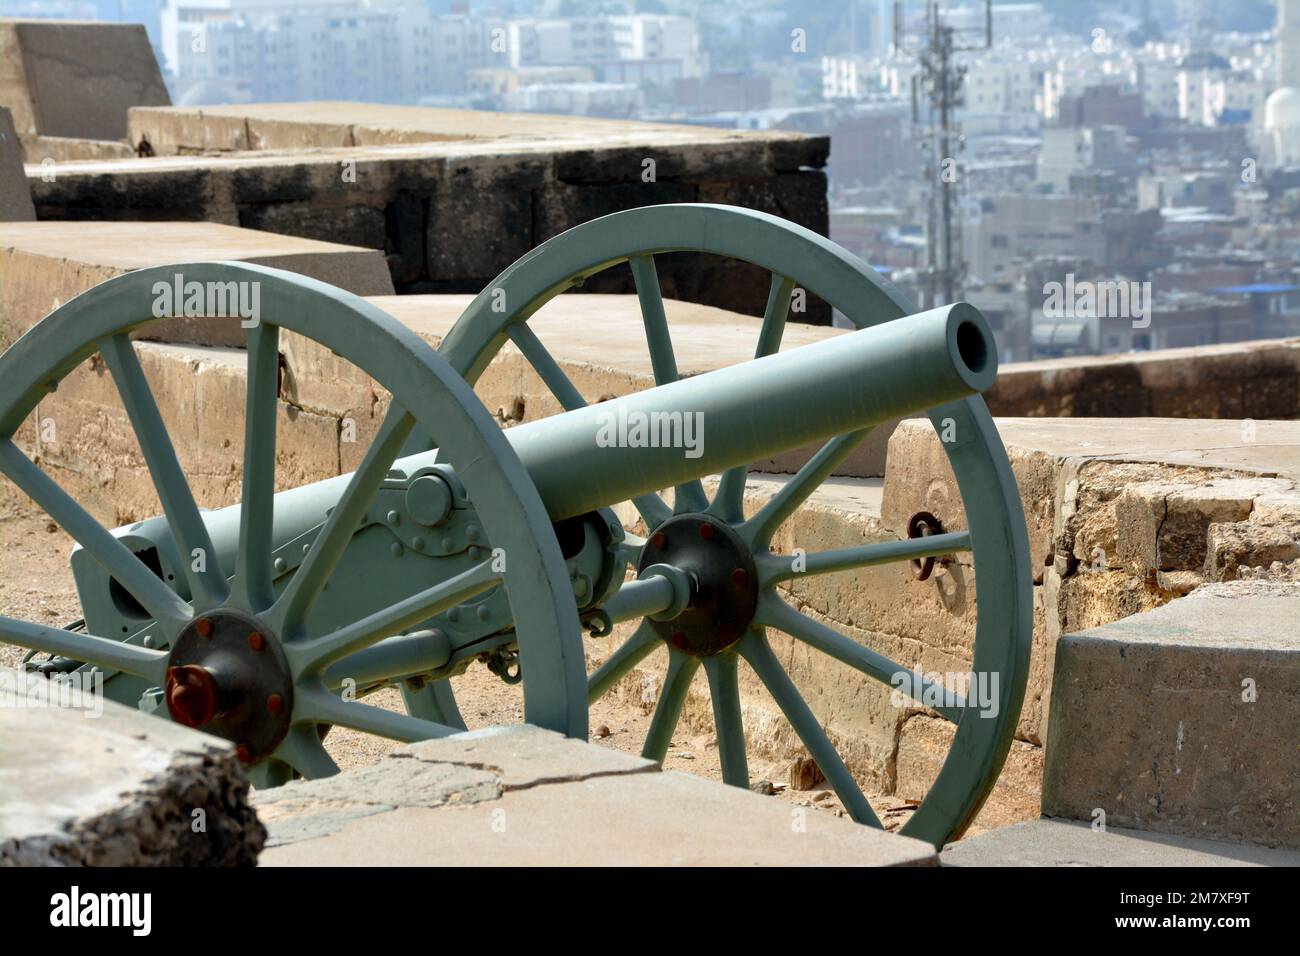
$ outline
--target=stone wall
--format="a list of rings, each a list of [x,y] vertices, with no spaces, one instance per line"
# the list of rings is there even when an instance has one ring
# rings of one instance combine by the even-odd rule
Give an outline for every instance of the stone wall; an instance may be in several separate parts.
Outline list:
[[[548,238],[599,216],[636,206],[680,202],[710,202],[745,206],[782,216],[824,235],[828,228],[825,172],[829,140],[782,132],[745,132],[559,117],[529,117],[521,127],[506,114],[407,109],[383,128],[348,122],[347,104],[292,104],[304,122],[290,121],[278,113],[210,116],[196,111],[147,111],[132,123],[162,144],[221,142],[236,149],[212,148],[218,155],[59,164],[51,182],[33,174],[31,181],[38,219],[204,220],[384,250],[398,292],[479,292],[504,268]],[[760,315],[766,304],[768,276],[745,263],[681,254],[660,256],[659,272],[665,295]],[[587,281],[586,291],[632,292],[630,272],[624,266]],[[828,324],[829,309],[810,297],[805,320]],[[363,104],[349,105],[359,118],[385,110]],[[283,152],[250,148],[266,142],[294,150]],[[313,113],[333,117],[333,124],[310,121]]]
[[[1157,352],[1101,356],[1087,356],[1003,365],[996,383],[984,397],[996,416],[1101,417],[1165,417],[1215,419],[1286,419],[1300,416],[1300,338],[1162,350]]]

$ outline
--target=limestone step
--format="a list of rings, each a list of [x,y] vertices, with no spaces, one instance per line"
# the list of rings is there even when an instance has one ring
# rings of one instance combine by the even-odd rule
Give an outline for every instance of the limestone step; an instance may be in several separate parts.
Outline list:
[[[1157,867],[1161,868],[1262,866],[1300,866],[1300,853],[1289,851],[1109,826],[1102,831],[1082,822],[1044,818],[990,831],[944,847],[939,859],[942,866],[1011,867]]]
[[[923,842],[855,824],[847,819],[681,773],[661,771],[655,763],[531,727],[519,726],[487,729],[402,747],[375,766],[316,781],[295,783],[255,794],[254,802],[270,836],[259,863],[264,866],[930,866],[938,860],[933,848]]]
[[[1185,598],[1150,612],[1062,638],[1057,648],[1044,776],[1043,811],[1048,815],[1185,836],[1300,849],[1300,750],[1295,743],[1300,711],[1300,582],[1241,581],[1203,586]]]

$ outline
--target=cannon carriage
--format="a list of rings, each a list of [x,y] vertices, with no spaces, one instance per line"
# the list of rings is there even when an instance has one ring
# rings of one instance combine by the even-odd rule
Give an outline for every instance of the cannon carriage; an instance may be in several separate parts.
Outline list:
[[[755,673],[856,822],[880,826],[873,808],[767,639],[773,630],[920,701],[957,726],[944,766],[902,831],[940,846],[964,832],[992,788],[1011,742],[1029,670],[1032,574],[1020,502],[1006,454],[979,393],[993,384],[997,363],[992,334],[977,310],[961,302],[918,314],[869,267],[822,237],[767,214],[718,205],[666,205],[619,212],[559,234],[510,266],[475,298],[436,350],[370,303],[314,280],[244,263],[196,263],[142,270],[110,280],[60,307],[0,357],[0,470],[78,542],[71,561],[84,617],[64,629],[0,617],[0,640],[31,649],[26,666],[47,673],[100,672],[108,696],[231,740],[258,787],[338,772],[322,740],[333,725],[408,742],[465,730],[450,680],[479,660],[522,694],[524,721],[586,739],[589,706],[653,653],[669,658],[642,753],[662,762],[697,670],[707,675],[724,782],[749,785],[739,677],[741,662]],[[133,347],[130,336],[153,321],[154,288],[179,274],[200,284],[256,283],[261,314],[249,323],[242,493],[236,507],[200,510]],[[798,575],[841,574],[891,562],[921,562],[967,552],[979,578],[972,672],[996,675],[997,706],[979,706],[791,606],[780,587]],[[880,422],[916,412],[933,421],[960,489],[965,513],[918,521],[915,537],[807,554],[796,561],[771,549],[775,534]],[[122,528],[106,529],[20,450],[13,437],[40,401],[79,365],[97,355],[111,373],[155,485],[163,514]],[[282,331],[310,339],[359,368],[390,396],[382,423],[355,472],[276,493],[276,424]],[[656,387],[589,405],[528,325],[549,300],[624,262],[635,280]],[[746,261],[770,273],[768,302],[751,362],[681,379],[655,269],[656,255],[706,253]],[[523,355],[565,412],[503,431],[474,393],[474,384],[508,342]],[[858,328],[822,343],[780,352],[790,301],[797,289],[818,295]],[[749,463],[814,443],[822,447],[757,511],[744,510]],[[631,635],[589,674],[582,631],[608,638],[621,622]],[[405,714],[371,706],[364,696],[385,686],[401,689]],[[629,500],[641,521],[626,527],[613,509]]]

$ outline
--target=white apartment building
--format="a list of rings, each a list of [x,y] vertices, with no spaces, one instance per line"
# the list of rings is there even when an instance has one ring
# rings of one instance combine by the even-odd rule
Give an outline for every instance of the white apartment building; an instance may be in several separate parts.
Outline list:
[[[239,14],[228,19],[212,17],[180,27],[176,53],[175,90],[178,102],[328,100],[333,99],[408,102],[438,90],[440,58],[435,56],[433,19],[422,5],[405,3],[365,6],[310,2],[285,13],[270,13],[263,9],[240,9]]]
[[[531,19],[513,20],[508,23],[508,63],[513,67],[591,65],[608,80],[664,79],[701,76],[705,71],[706,64],[695,22],[687,17],[663,15],[634,15],[566,19]]]

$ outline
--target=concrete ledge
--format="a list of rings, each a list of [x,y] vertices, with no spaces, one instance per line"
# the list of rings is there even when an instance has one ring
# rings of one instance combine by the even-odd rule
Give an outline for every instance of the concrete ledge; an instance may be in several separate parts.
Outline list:
[[[54,684],[43,677],[0,670],[0,866],[111,866],[244,865],[254,863],[266,834],[248,803],[249,785],[230,743],[113,703],[96,694]]]
[[[932,866],[938,857],[927,843],[856,825],[831,814],[791,807],[771,798],[678,773],[659,771],[656,764],[535,728],[522,726],[490,729],[404,747],[374,767],[318,781],[296,783],[256,794],[255,803],[271,834],[271,844],[261,857],[262,865],[361,866],[392,865],[466,866],[523,865],[578,866]]]
[[[1109,826],[1104,831],[1094,830],[1088,824],[1064,820],[1044,819],[992,831],[945,847],[940,857],[942,866],[1117,867],[1147,867],[1178,868],[1185,867],[1300,866],[1300,853],[1231,844],[1210,840],[1173,836]]]
[[[1057,651],[1044,779],[1043,812],[1048,815],[1091,821],[1102,810],[1108,825],[1136,827],[1171,834],[1300,849],[1300,754],[1295,741],[1300,721],[1300,582],[1247,581],[1201,587],[1184,599],[1148,613],[1060,639]]]

